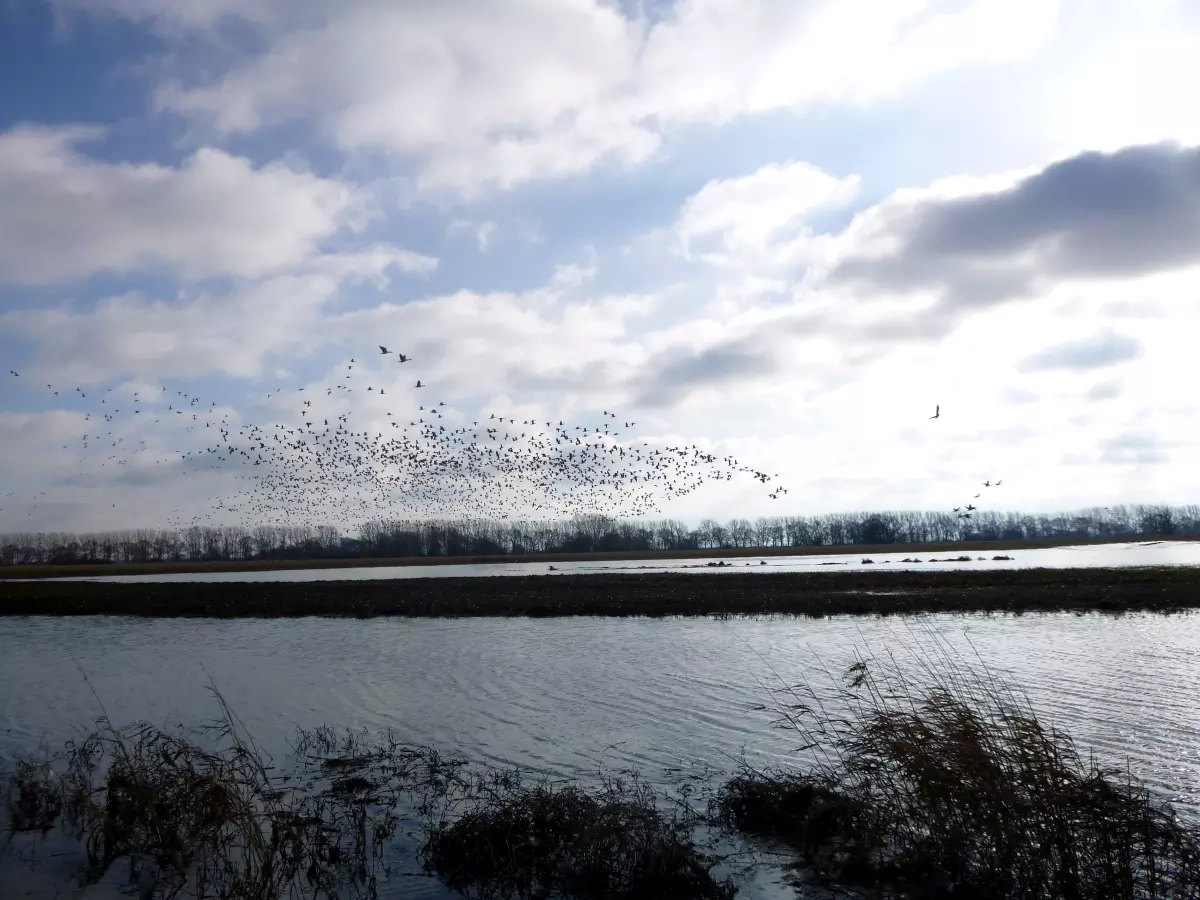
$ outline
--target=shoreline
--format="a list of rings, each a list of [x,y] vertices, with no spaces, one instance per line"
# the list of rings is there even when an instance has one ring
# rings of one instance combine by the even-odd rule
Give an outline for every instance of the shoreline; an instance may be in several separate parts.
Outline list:
[[[645,561],[672,559],[728,559],[765,557],[817,556],[898,553],[965,553],[1130,543],[1200,541],[1200,535],[1144,536],[1128,535],[1119,537],[1082,539],[1057,538],[1017,540],[828,545],[814,546],[662,551],[611,551],[583,553],[552,553],[466,556],[224,560],[205,560],[137,563],[27,564],[0,566],[0,581],[124,575],[177,574],[383,567],[610,561],[616,560]]]
[[[931,613],[1122,612],[1177,612],[1200,608],[1200,567],[1139,567],[1114,569],[1034,569],[934,572],[890,571],[800,573],[588,574],[307,582],[9,582],[0,587],[0,616],[118,615],[157,618],[415,617],[720,616],[786,615],[811,617]]]

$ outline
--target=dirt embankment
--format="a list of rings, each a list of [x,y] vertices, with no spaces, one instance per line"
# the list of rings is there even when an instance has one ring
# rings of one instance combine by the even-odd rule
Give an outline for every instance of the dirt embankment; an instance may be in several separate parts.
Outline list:
[[[1171,612],[1200,607],[1200,568],[1056,569],[961,572],[882,572],[533,575],[516,577],[426,578],[387,581],[131,583],[62,582],[0,582],[0,615],[127,615],[157,617],[212,617],[389,616],[438,617],[473,616],[662,616],[783,614],[812,616],[897,614],[921,612]]]

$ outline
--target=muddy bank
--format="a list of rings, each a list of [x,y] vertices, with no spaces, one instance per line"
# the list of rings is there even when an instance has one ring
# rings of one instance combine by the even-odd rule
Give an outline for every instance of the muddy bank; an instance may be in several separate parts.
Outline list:
[[[1200,607],[1200,567],[1065,570],[1047,569],[970,572],[888,572],[538,575],[498,578],[487,577],[359,581],[227,583],[108,583],[80,582],[0,583],[0,615],[127,615],[161,617],[411,616],[416,617],[490,616],[657,616],[790,614],[810,616],[895,614],[921,612],[1171,612]]]

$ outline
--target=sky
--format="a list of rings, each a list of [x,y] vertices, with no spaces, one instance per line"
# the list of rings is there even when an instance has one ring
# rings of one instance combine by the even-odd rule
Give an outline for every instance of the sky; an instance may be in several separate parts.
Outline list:
[[[1200,396],[1195,389],[1200,307],[1200,5],[1186,0],[672,0],[0,0],[0,532],[155,527],[183,514],[213,516],[214,500],[240,488],[229,471],[188,479],[150,459],[195,447],[196,435],[132,425],[114,436],[149,451],[120,463],[80,452],[80,432],[98,425],[79,396],[204,397],[235,421],[282,422],[294,414],[277,391],[334,384],[351,356],[400,403],[417,402],[410,373],[375,356],[377,343],[403,350],[462,422],[488,412],[590,423],[608,409],[638,423],[628,440],[697,446],[774,473],[790,492],[773,499],[752,478],[714,484],[664,505],[662,513],[685,521],[859,510],[950,508],[998,478],[987,508],[1035,512],[1128,502],[1200,502]],[[379,398],[346,399],[364,429],[384,421]]]

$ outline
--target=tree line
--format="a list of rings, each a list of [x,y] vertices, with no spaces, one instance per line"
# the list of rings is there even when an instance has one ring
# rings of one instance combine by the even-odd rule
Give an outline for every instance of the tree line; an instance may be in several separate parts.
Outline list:
[[[345,534],[333,526],[230,526],[78,533],[13,533],[0,535],[0,565],[35,564],[136,563],[191,560],[316,559],[391,557],[452,557],[523,554],[709,550],[1045,539],[1072,539],[1154,537],[1200,533],[1200,506],[1128,505],[1060,513],[979,512],[969,519],[941,512],[897,511],[729,519],[726,523],[707,518],[694,527],[676,520],[621,520],[599,516],[583,516],[561,521],[437,520],[390,520],[365,523],[355,534]]]

